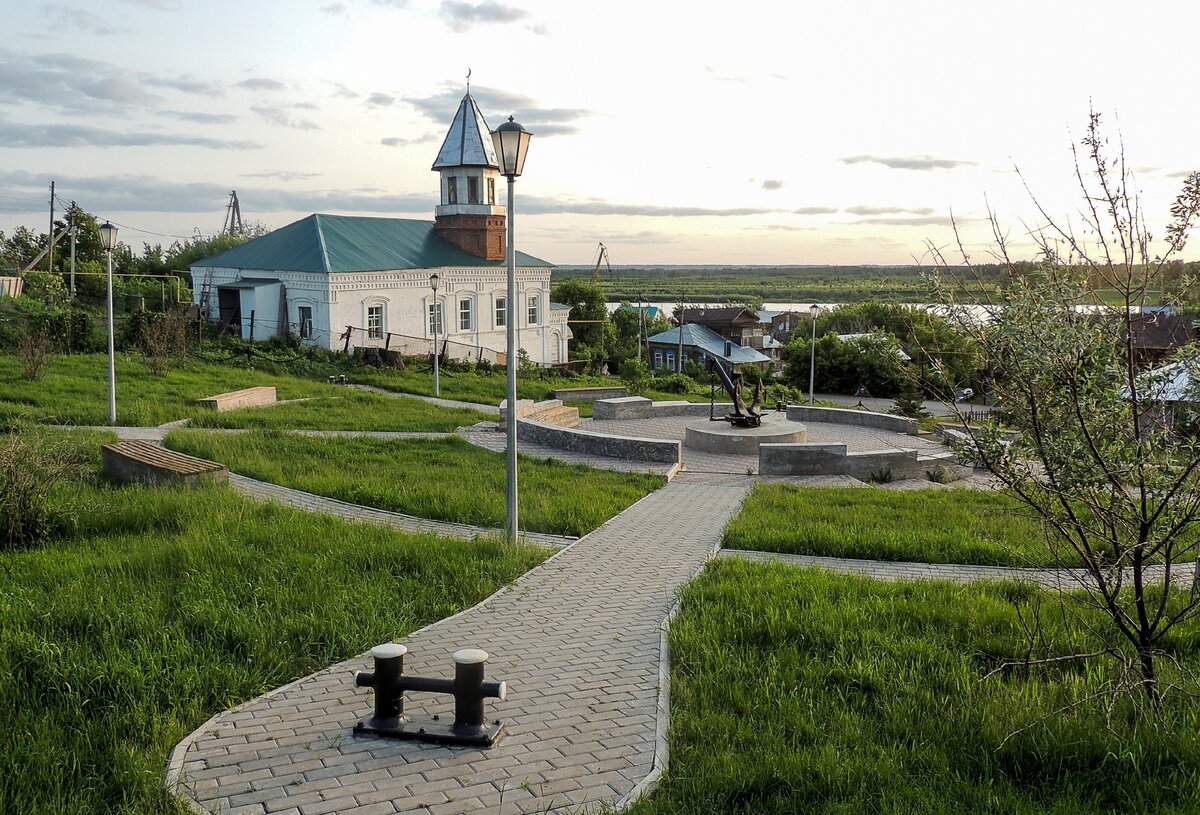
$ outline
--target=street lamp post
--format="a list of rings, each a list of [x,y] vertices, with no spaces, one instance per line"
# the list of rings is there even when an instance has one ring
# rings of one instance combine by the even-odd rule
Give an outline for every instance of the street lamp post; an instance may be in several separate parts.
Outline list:
[[[514,204],[515,178],[522,174],[531,134],[510,116],[507,122],[500,125],[491,135],[500,166],[500,171],[507,179],[507,275],[506,328],[507,375],[506,390],[506,441],[507,463],[506,494],[506,537],[509,542],[516,542],[518,537],[518,499],[516,425],[516,376],[517,354],[515,328],[517,311],[516,306]]]
[[[810,407],[814,405],[815,356],[815,335],[816,321],[820,310],[818,305],[814,304],[810,306],[810,315],[812,319],[812,334],[810,346],[810,376],[809,403]]]
[[[439,368],[439,360],[438,329],[441,315],[438,306],[437,294],[439,281],[439,275],[435,273],[430,276],[430,283],[433,294],[433,316],[431,320],[433,327],[433,362],[434,384],[434,397],[440,397]]]
[[[116,426],[116,397],[115,374],[113,281],[112,260],[112,254],[116,246],[118,228],[106,221],[99,229],[103,248],[106,254],[107,274],[107,318],[108,340],[108,417],[110,426]]]

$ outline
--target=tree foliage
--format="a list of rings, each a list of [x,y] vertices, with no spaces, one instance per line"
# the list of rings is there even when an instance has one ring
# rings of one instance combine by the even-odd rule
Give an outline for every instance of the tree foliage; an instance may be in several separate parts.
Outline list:
[[[1010,424],[1021,430],[1011,441],[994,425],[970,430],[958,450],[969,460],[986,468],[1043,520],[1051,553],[1083,563],[1083,601],[1103,610],[1113,627],[1096,633],[1097,651],[1084,655],[1045,655],[1048,661],[1109,655],[1121,666],[1111,685],[1112,700],[1133,689],[1156,710],[1169,689],[1200,690],[1195,677],[1181,673],[1171,656],[1173,628],[1197,616],[1200,598],[1175,585],[1175,564],[1195,559],[1200,531],[1200,442],[1172,434],[1161,421],[1160,376],[1139,370],[1134,325],[1159,289],[1161,279],[1200,213],[1200,173],[1189,176],[1172,208],[1165,247],[1156,251],[1120,150],[1112,157],[1095,113],[1074,164],[1083,203],[1080,229],[1039,209],[1045,226],[1031,234],[1043,257],[1034,274],[1013,267],[1005,298],[995,303],[995,322],[983,326],[959,312],[959,326],[972,333],[996,373],[994,391]],[[1200,357],[1194,344],[1182,350],[1176,362],[1200,375]],[[1009,258],[1006,233],[992,214],[996,256]],[[953,275],[955,289],[970,283],[970,258],[964,254],[968,276]],[[950,267],[934,248],[942,273],[934,280],[945,282]]]

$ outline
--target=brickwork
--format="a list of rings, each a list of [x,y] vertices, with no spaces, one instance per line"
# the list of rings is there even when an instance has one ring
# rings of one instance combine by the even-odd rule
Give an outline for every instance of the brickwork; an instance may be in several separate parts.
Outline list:
[[[488,705],[488,715],[507,720],[509,734],[492,750],[441,747],[353,736],[351,727],[372,710],[369,692],[352,687],[352,671],[370,668],[365,654],[289,685],[214,717],[177,747],[169,763],[167,782],[206,812],[284,813],[375,813],[540,812],[618,803],[657,775],[665,758],[665,698],[662,623],[673,605],[676,589],[700,568],[717,547],[722,528],[739,507],[751,480],[681,476],[479,605],[408,636],[407,673],[441,677],[450,673],[450,654],[462,647],[481,647],[492,653],[488,677],[509,682],[508,699]],[[413,693],[405,706],[411,711],[448,712],[448,699]]]

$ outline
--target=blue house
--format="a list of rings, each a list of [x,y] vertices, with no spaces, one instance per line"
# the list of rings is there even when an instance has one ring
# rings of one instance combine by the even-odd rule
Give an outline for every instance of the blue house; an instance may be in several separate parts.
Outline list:
[[[702,366],[706,366],[710,357],[719,359],[734,372],[739,372],[748,366],[767,372],[772,366],[771,358],[752,348],[745,347],[725,338],[703,325],[688,323],[681,328],[674,328],[649,337],[647,341],[651,367],[656,370],[677,371],[682,366],[678,357],[680,350],[680,331],[683,331],[682,362],[693,361]]]

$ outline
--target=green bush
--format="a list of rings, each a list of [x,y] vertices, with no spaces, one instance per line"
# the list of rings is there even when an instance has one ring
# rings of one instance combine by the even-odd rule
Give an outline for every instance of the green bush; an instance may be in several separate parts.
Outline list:
[[[674,373],[660,374],[654,376],[652,385],[653,389],[663,392],[679,394],[688,393],[696,387],[696,381],[685,374]]]

